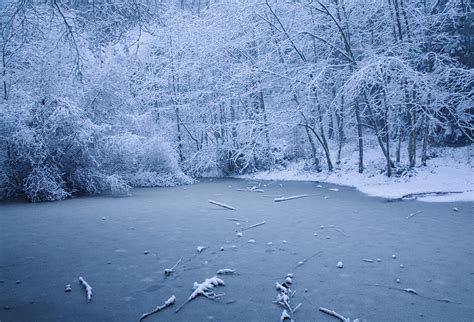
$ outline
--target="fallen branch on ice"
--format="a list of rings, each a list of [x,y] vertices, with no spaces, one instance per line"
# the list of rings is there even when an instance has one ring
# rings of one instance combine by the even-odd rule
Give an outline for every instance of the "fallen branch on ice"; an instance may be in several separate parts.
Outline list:
[[[261,189],[257,186],[252,186],[254,187],[247,187],[247,190],[250,192],[259,192],[263,193],[264,191],[265,190]]]
[[[164,270],[166,276],[167,276],[171,275],[176,267],[178,266],[182,259],[182,256],[173,267],[169,269],[168,268]]]
[[[274,198],[275,203],[276,202],[279,202],[291,200],[301,198],[307,197],[310,195],[306,194],[302,194],[304,195],[297,195],[293,196],[285,197]]]
[[[222,203],[211,200],[208,200],[209,203],[225,208],[231,210],[235,210],[237,209],[229,205]]]
[[[422,295],[420,294],[415,290],[411,288],[401,288],[388,286],[376,284],[375,287],[379,287],[396,290],[404,292],[413,294],[423,298],[439,302],[449,303],[460,304],[462,303],[454,302],[446,298],[440,299]],[[374,286],[369,284],[368,284],[370,286]]]
[[[321,307],[318,309],[322,312],[337,318],[341,321],[344,322],[350,322],[350,319],[348,318],[346,318],[340,314],[332,310],[326,309],[328,308]]]
[[[253,228],[266,224],[266,222],[264,221],[257,223],[247,227],[242,228],[241,231],[243,231]]]
[[[182,309],[183,306],[188,303],[195,298],[200,295],[202,295],[209,299],[215,300],[225,294],[216,294],[212,291],[211,291],[214,287],[219,286],[225,286],[224,281],[215,276],[211,278],[207,278],[204,282],[200,283],[195,282],[193,288],[193,292],[188,298],[181,306],[176,309],[175,313]]]
[[[199,254],[207,248],[208,247],[202,246],[198,246],[196,249],[197,253],[199,253]]]
[[[237,272],[235,270],[231,269],[219,269],[216,274],[221,275],[237,275]]]
[[[297,267],[301,266],[307,262],[309,260],[317,256],[322,252],[320,251],[317,252],[309,257],[298,262],[296,266]]]
[[[290,299],[293,297],[296,292],[291,290],[288,285],[292,283],[293,274],[289,273],[286,280],[281,284],[276,281],[276,289],[280,292],[277,296],[275,301],[272,303],[280,304],[284,310],[280,318],[280,321],[288,320],[293,321],[293,316],[296,311],[303,303],[300,303],[294,308],[291,307]],[[288,283],[287,278],[291,281]]]
[[[141,321],[147,317],[160,311],[174,304],[176,300],[176,298],[173,294],[163,305],[159,306],[157,306],[153,311],[146,313],[145,313],[140,317],[139,321]]]
[[[288,313],[286,309],[284,309],[282,313],[280,318],[280,322],[283,322],[287,320],[291,320],[289,321],[292,322],[294,321]]]
[[[89,302],[91,301],[92,293],[92,287],[82,278],[84,277],[79,277],[79,281],[82,286],[83,286],[86,291],[87,301]]]
[[[247,222],[247,220],[238,219],[234,218],[226,218],[226,220],[240,222]]]
[[[406,219],[409,219],[413,217],[418,214],[422,213],[422,211],[419,211],[412,213],[408,216],[407,215]]]
[[[345,232],[340,228],[339,228],[334,225],[330,225],[326,226],[322,225],[321,224],[320,229],[334,228],[335,229],[342,234],[346,236]]]
[[[448,192],[425,192],[409,194],[402,196],[403,197],[387,200],[390,201],[400,201],[417,199],[418,197],[437,196],[441,196],[453,194],[459,194],[465,192],[463,191],[452,191]]]

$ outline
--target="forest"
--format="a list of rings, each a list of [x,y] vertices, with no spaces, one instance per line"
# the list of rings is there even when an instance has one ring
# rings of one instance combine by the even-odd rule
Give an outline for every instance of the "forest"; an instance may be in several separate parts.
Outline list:
[[[0,2],[1,54],[0,145],[0,197],[25,197],[32,202],[64,199],[74,195],[126,191],[132,187],[172,186],[190,183],[204,176],[230,176],[284,168],[293,162],[303,161],[308,172],[338,172],[349,155],[357,156],[351,172],[363,174],[374,168],[388,177],[404,175],[418,167],[423,167],[434,154],[431,149],[470,145],[473,141],[474,90],[473,21],[471,2],[466,0],[87,0],[8,0]],[[366,157],[368,150],[377,152],[381,162],[368,164]]]

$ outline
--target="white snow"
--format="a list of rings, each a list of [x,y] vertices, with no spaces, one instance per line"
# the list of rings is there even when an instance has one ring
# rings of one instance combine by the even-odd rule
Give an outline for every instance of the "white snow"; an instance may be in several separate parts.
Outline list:
[[[87,300],[89,302],[91,301],[92,295],[92,288],[88,283],[83,277],[79,277],[79,281],[80,283],[84,288],[86,292]]]
[[[474,201],[474,169],[472,158],[474,145],[457,148],[432,149],[438,156],[428,160],[426,167],[418,166],[404,175],[388,177],[381,171],[379,151],[372,149],[364,150],[365,168],[363,175],[357,172],[357,151],[353,151],[349,158],[343,159],[340,167],[331,174],[325,171],[317,173],[304,170],[305,162],[293,163],[283,170],[275,170],[268,172],[261,172],[251,175],[245,175],[240,177],[262,180],[273,180],[318,181],[355,187],[362,192],[371,196],[393,199],[397,199],[409,194],[436,192],[460,192],[448,195],[419,197],[418,200],[428,202],[439,202]]]

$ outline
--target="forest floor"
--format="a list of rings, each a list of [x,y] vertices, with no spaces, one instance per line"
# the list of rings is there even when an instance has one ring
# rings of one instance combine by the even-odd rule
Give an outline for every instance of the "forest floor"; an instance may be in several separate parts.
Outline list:
[[[274,283],[282,283],[289,272],[294,275],[291,287],[296,292],[291,299],[292,306],[303,303],[293,316],[298,321],[338,321],[318,310],[322,306],[353,320],[371,321],[472,321],[474,317],[474,277],[473,202],[433,204],[414,200],[389,202],[385,199],[370,197],[353,188],[318,182],[285,182],[230,179],[207,179],[193,185],[167,188],[134,189],[129,196],[93,196],[48,203],[0,202],[0,318],[2,322],[17,321],[137,321],[141,315],[164,303],[172,295],[177,296],[175,305],[145,319],[151,321],[278,321],[283,309],[273,302],[278,294]],[[189,297],[194,282],[202,282],[224,268],[235,269],[239,275],[220,275],[225,284],[212,289],[217,293],[226,293],[216,302],[201,296],[188,303],[176,314],[175,309]],[[81,275],[92,287],[92,300],[87,304],[85,291],[78,282]],[[277,196],[303,195],[308,197],[279,202],[273,200]],[[235,206],[236,210],[230,210],[208,203],[209,199]],[[166,277],[164,271],[181,259],[171,276]],[[266,223],[246,230],[241,229],[262,222]],[[65,292],[66,284],[71,284],[72,292]],[[208,247],[199,253],[198,246]],[[344,268],[335,267],[340,260]]]
[[[320,173],[307,171],[307,161],[292,163],[285,169],[240,176],[244,178],[251,179],[313,181],[319,181],[355,187],[360,191],[371,196],[395,199],[417,195],[416,198],[421,201],[433,202],[469,201],[474,202],[474,144],[465,147],[453,148],[431,148],[431,158],[427,161],[427,166],[418,166],[410,170],[405,169],[402,173],[389,178],[379,169],[384,169],[385,160],[381,158],[376,145],[365,151],[365,170],[363,174],[358,174],[358,151],[345,151],[345,158],[341,159],[341,164],[335,166],[335,171],[329,173],[324,170]],[[406,160],[408,156],[402,155],[402,159]],[[440,193],[435,195],[431,193]]]

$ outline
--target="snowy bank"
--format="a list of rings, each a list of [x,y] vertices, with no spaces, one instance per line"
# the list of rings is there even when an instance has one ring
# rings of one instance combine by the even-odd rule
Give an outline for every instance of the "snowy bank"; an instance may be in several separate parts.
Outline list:
[[[383,161],[378,159],[375,151],[367,151],[365,171],[362,175],[357,172],[357,163],[355,153],[349,158],[342,161],[340,166],[333,173],[323,172],[312,172],[305,169],[305,162],[292,163],[285,169],[240,176],[246,178],[265,180],[285,180],[308,181],[318,181],[355,187],[362,192],[372,196],[394,199],[398,199],[408,195],[426,193],[446,193],[448,194],[419,196],[417,199],[421,201],[435,202],[474,201],[474,180],[472,158],[474,150],[472,146],[457,148],[446,148],[438,150],[439,155],[427,160],[427,167],[417,167],[400,176],[394,176],[389,178],[379,170]]]

